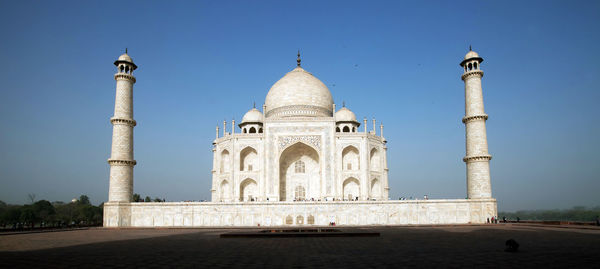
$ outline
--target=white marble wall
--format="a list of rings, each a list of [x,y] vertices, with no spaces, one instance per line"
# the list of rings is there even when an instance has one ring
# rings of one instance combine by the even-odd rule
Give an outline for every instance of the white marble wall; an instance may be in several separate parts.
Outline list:
[[[476,69],[477,70],[467,71],[461,76],[465,83],[465,116],[462,121],[466,126],[466,155],[463,160],[466,162],[467,170],[467,194],[468,198],[476,199],[481,198],[492,198],[491,189],[489,162],[491,156],[488,152],[487,136],[485,123],[488,117],[485,113],[484,108],[481,80],[483,76],[483,71]],[[474,63],[479,60],[475,59],[470,62]]]
[[[115,74],[116,86],[116,92],[114,116],[110,119],[113,126],[113,131],[111,151],[111,156],[108,162],[110,165],[109,194],[109,201],[114,202],[129,202],[132,200],[133,188],[133,166],[137,163],[134,159],[133,145],[133,129],[136,123],[133,117],[133,85],[136,80],[132,75],[120,72]]]
[[[237,133],[218,138],[214,141],[212,202],[228,202],[239,201],[241,183],[249,178],[255,181],[258,186],[256,197],[258,201],[281,201],[280,180],[281,176],[280,167],[281,155],[298,141],[315,150],[318,155],[318,171],[314,173],[317,177],[309,179],[310,187],[306,186],[306,199],[344,199],[343,194],[343,182],[349,178],[355,178],[359,181],[360,189],[359,200],[365,200],[369,199],[388,200],[388,190],[387,164],[385,143],[382,138],[373,133],[362,132],[350,133],[335,133],[335,122],[332,117],[318,118],[306,118],[266,120],[264,134],[249,134]],[[355,165],[359,169],[343,170],[342,153],[347,146],[352,146],[356,148],[359,156]],[[253,171],[240,171],[240,161],[241,152],[249,147],[257,152],[256,162],[253,166]],[[222,197],[223,190],[222,186],[229,187],[225,191],[229,193],[226,197]],[[371,158],[371,153],[374,149],[377,153],[375,158]],[[222,172],[221,166],[222,162],[228,163]],[[372,184],[376,178],[379,184]],[[221,184],[227,179],[228,185]],[[291,194],[290,189],[285,194]],[[373,186],[377,188],[374,193]],[[226,150],[228,154],[222,154]]]
[[[430,200],[384,201],[335,202],[283,202],[215,203],[209,202],[203,203],[193,202],[141,203],[115,203],[109,202],[104,204],[104,227],[196,227],[219,226],[292,226],[327,225],[333,220],[337,226],[354,225],[405,225],[428,224],[456,224],[485,223],[487,219],[497,215],[497,205],[495,199],[456,199],[454,200]],[[284,224],[288,216],[292,217],[294,224]],[[306,223],[311,215],[314,219],[314,224]],[[299,215],[303,220],[301,224],[297,223]]]

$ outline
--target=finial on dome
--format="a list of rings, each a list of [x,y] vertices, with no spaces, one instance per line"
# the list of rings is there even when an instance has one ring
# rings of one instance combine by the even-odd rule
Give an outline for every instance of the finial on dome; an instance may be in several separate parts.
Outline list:
[[[253,108],[256,108],[256,104],[254,100],[253,104]]]
[[[469,51],[472,51],[471,45],[469,45]]]
[[[128,52],[128,48],[126,48],[125,51],[126,55]]]
[[[300,67],[301,65],[300,51],[298,49],[297,60],[297,66]]]
[[[345,107],[345,101],[343,101],[343,107]]]

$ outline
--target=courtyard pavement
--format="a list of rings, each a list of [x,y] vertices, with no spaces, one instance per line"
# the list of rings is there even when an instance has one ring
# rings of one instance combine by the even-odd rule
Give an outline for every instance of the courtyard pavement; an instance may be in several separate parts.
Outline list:
[[[245,229],[112,229],[98,228],[59,232],[6,235],[0,235],[0,268],[29,268],[33,267],[56,268],[74,267],[97,268],[259,268],[368,268],[434,267],[453,268],[476,267],[480,268],[499,267],[536,267],[591,268],[600,266],[600,229],[592,228],[585,229],[557,226],[544,227],[518,224],[500,224],[496,225],[373,227],[356,229],[381,233],[381,237],[321,237],[299,238],[219,238],[220,233],[249,230]],[[505,252],[505,241],[512,238],[520,244],[519,251],[515,253]]]

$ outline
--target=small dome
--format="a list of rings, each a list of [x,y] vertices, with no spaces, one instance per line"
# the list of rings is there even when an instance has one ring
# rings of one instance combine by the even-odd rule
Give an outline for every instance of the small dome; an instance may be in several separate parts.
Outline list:
[[[250,123],[263,122],[263,114],[258,110],[259,109],[253,108],[250,110],[243,116],[241,124],[242,123]]]
[[[115,66],[117,66],[121,63],[127,63],[131,65],[132,65],[134,71],[137,67],[134,63],[130,56],[126,53],[125,53],[120,56],[119,57],[114,63]]]
[[[335,118],[336,122],[357,122],[355,114],[350,110],[345,107],[343,107],[335,113]]]
[[[330,91],[320,80],[300,67],[297,67],[289,72],[273,85],[267,94],[265,102],[266,108],[265,112],[267,117],[285,117],[304,116],[331,117],[333,113],[332,111],[333,99]]]
[[[465,60],[473,58],[480,58],[480,56],[474,51],[470,51],[465,55],[464,60]]]
[[[480,63],[483,62],[483,58],[482,58],[474,51],[470,50],[465,56],[463,61],[460,64],[460,66],[464,67],[467,62],[470,61],[475,60]]]
[[[123,61],[133,63],[133,62],[130,56],[126,53],[125,53],[120,56],[119,55],[118,61]]]

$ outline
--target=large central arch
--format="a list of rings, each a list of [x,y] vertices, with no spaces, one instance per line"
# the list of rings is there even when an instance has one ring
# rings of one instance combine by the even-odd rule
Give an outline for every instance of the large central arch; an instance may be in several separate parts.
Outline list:
[[[311,147],[301,142],[297,143],[285,149],[281,154],[279,160],[279,191],[280,201],[293,201],[297,192],[297,187],[302,187],[305,191],[303,199],[317,199],[321,196],[320,191],[321,171],[318,152]]]

